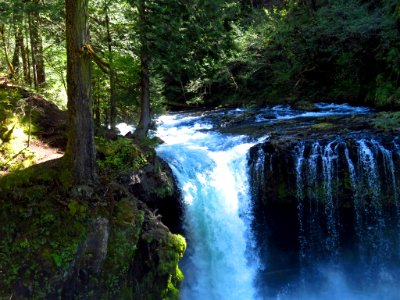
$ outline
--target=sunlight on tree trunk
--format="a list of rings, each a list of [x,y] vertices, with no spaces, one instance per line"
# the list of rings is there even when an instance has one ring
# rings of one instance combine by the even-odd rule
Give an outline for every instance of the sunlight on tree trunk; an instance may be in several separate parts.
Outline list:
[[[141,47],[140,52],[141,70],[140,74],[141,80],[140,84],[141,94],[140,99],[141,105],[140,116],[140,120],[136,130],[134,134],[137,138],[141,139],[146,137],[149,129],[151,120],[150,113],[150,86],[149,63],[149,48],[146,31],[147,29],[147,20],[146,5],[145,0],[139,0],[139,19],[140,35]]]
[[[66,17],[67,39],[67,53],[68,57],[67,64],[68,107],[69,117],[69,137],[66,155],[72,160],[73,172],[76,184],[92,184],[95,180],[95,159],[94,130],[92,114],[92,103],[90,95],[90,90],[91,78],[90,67],[91,61],[89,56],[82,50],[84,45],[88,44],[88,28],[87,24],[88,14],[88,0],[66,0]]]

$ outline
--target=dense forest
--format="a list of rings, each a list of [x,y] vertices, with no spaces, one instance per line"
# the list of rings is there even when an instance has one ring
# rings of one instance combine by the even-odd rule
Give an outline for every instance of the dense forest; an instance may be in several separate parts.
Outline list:
[[[288,104],[297,109],[316,111],[315,103],[326,102],[370,107],[382,113],[370,123],[356,118],[351,126],[370,127],[386,132],[399,125],[400,95],[400,4],[397,0],[74,0],[0,0],[0,299],[179,299],[179,287],[183,277],[178,265],[186,246],[179,223],[181,215],[180,193],[170,167],[156,155],[156,147],[163,142],[152,133],[156,130],[155,118],[170,111],[187,111],[230,108],[260,109],[269,105]],[[134,124],[135,130],[124,137],[118,136],[119,123]],[[312,131],[331,129],[335,121],[309,125]],[[226,121],[228,125],[252,117],[251,113],[243,117]],[[291,137],[295,135],[285,127]]]
[[[139,110],[141,67],[144,58],[149,75],[152,112],[156,113],[167,104],[179,106],[258,105],[266,103],[326,100],[360,103],[378,107],[397,107],[399,103],[399,5],[396,0],[366,1],[256,1],[171,1],[107,1],[89,0],[88,19],[93,62],[92,91],[96,124],[108,125],[123,120],[133,120]],[[66,64],[64,12],[63,1],[22,1],[4,1],[0,4],[2,49],[1,54],[2,71],[22,83],[34,87],[65,108]]]

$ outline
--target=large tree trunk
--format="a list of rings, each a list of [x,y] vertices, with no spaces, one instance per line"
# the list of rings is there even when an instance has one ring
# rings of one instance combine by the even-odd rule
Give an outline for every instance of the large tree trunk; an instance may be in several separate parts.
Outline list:
[[[106,26],[107,32],[107,38],[109,57],[110,73],[109,71],[110,83],[110,121],[111,129],[115,130],[116,126],[116,73],[114,72],[113,63],[112,41],[112,39],[110,31],[110,22],[108,12],[108,7],[105,7]]]
[[[149,65],[149,49],[147,35],[147,22],[146,7],[145,0],[139,0],[139,15],[140,31],[141,51],[140,55],[141,65],[141,105],[140,120],[134,134],[138,138],[142,138],[146,137],[149,129],[151,120],[150,113],[150,88]]]
[[[82,51],[82,47],[88,43],[88,28],[87,24],[88,14],[88,0],[66,0],[66,21],[67,43],[67,76],[68,98],[69,124],[69,137],[66,155],[72,160],[72,167],[76,185],[91,184],[95,181],[95,159],[94,130],[92,114],[92,104],[90,96],[91,73],[90,71],[91,65],[90,57]]]

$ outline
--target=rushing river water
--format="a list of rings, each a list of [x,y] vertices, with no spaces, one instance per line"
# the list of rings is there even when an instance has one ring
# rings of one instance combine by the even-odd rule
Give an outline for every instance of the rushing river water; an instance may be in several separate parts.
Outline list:
[[[209,124],[201,122],[199,118],[175,115],[160,118],[162,125],[159,129],[158,134],[166,143],[158,148],[158,154],[169,163],[175,175],[183,194],[185,209],[185,218],[184,225],[189,246],[183,265],[183,270],[186,278],[182,289],[182,299],[255,299],[254,279],[257,268],[257,260],[252,252],[252,235],[250,229],[251,214],[249,185],[248,180],[247,155],[248,149],[256,143],[243,136],[225,136],[212,131],[202,131],[211,128]]]
[[[270,107],[251,114],[242,109],[217,111],[200,114],[172,114],[160,117],[157,135],[166,142],[157,148],[157,152],[171,167],[182,192],[184,207],[184,228],[189,247],[181,264],[185,278],[181,291],[182,300],[206,300],[298,299],[399,299],[400,287],[397,283],[400,273],[399,259],[400,251],[399,243],[398,166],[398,144],[395,138],[392,148],[388,149],[375,140],[360,138],[351,143],[344,140],[300,142],[291,149],[292,169],[286,172],[293,174],[294,220],[285,220],[293,225],[295,238],[293,242],[294,263],[286,263],[289,268],[297,269],[288,276],[271,276],[275,271],[270,268],[286,254],[273,253],[274,244],[270,237],[281,233],[269,234],[272,226],[263,220],[268,213],[260,213],[254,203],[260,203],[267,185],[268,177],[274,174],[274,154],[266,154],[260,145],[268,139],[268,135],[255,137],[245,135],[221,133],[217,129],[223,127],[227,118],[245,119],[247,123],[260,124],[292,119],[339,115],[368,114],[369,109],[344,105],[319,104],[319,112],[309,112],[294,110],[287,106]],[[344,220],[343,214],[349,214],[348,210],[339,208],[342,185],[349,194],[352,223]],[[387,213],[380,199],[391,194],[396,213]],[[256,150],[251,163],[249,156],[251,147]],[[347,178],[345,183],[339,180],[340,175]],[[389,184],[381,185],[382,180],[386,180]],[[262,208],[268,211],[268,203]],[[352,152],[349,145],[356,150]]]

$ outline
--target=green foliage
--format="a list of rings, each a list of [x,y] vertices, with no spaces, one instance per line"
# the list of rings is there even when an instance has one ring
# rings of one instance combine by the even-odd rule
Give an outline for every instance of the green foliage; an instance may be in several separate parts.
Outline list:
[[[160,228],[142,233],[142,238],[150,249],[154,249],[156,251],[150,254],[153,258],[145,262],[151,269],[151,271],[146,273],[140,286],[137,286],[137,292],[141,299],[167,299],[171,300],[179,299],[179,288],[184,276],[178,267],[178,263],[186,248],[186,241],[182,236],[170,233]],[[159,286],[153,286],[154,282],[159,282]],[[162,294],[154,294],[154,292],[160,290]],[[142,296],[146,294],[146,298]]]
[[[9,89],[0,89],[0,170],[10,171],[23,169],[30,166],[35,163],[35,157],[26,145],[29,137],[29,132],[30,130],[32,135],[31,139],[35,138],[36,127],[32,124],[28,124],[33,121],[29,116],[29,109],[19,92],[17,90]],[[29,130],[29,126],[32,128]]]
[[[51,41],[46,40],[44,58],[45,56],[46,71],[46,85],[41,91],[45,97],[47,99],[55,104],[62,109],[66,109],[67,104],[66,77],[66,69],[67,59],[65,49],[65,45],[64,41],[59,44],[55,44]]]
[[[55,288],[51,283],[61,280],[70,267],[77,252],[79,243],[85,234],[85,216],[70,213],[69,209],[64,209],[59,202],[63,194],[63,189],[59,187],[57,178],[58,168],[46,166],[31,168],[0,178],[0,234],[2,238],[0,242],[0,298],[5,298],[12,294],[17,283],[32,287],[34,299],[43,299]]]
[[[68,204],[68,208],[71,215],[79,215],[84,216],[88,209],[87,205],[84,203],[80,203],[79,201],[72,199],[71,199]]]
[[[382,1],[381,5],[374,5],[373,1],[350,0],[352,1],[330,1],[320,2],[315,9],[294,1],[251,11],[246,19],[241,16],[236,20],[236,48],[233,48],[234,53],[220,71],[219,79],[211,82],[214,92],[210,97],[213,103],[218,104],[224,99],[223,104],[253,103],[257,104],[291,102],[299,100],[324,101],[343,101],[362,104],[366,101],[371,105],[383,107],[399,107],[399,63],[400,56],[399,51],[400,39],[398,31],[398,19],[396,1],[390,0]],[[201,86],[200,81],[193,81],[197,86]]]
[[[304,1],[250,1],[216,0],[197,1],[147,0],[148,14],[148,24],[146,34],[149,44],[152,109],[153,114],[163,112],[163,104],[214,105],[247,105],[271,103],[292,102],[305,99],[313,101],[344,101],[391,108],[400,106],[399,78],[400,72],[399,3],[395,0],[381,0],[378,5],[373,0],[318,1],[315,7]],[[91,42],[98,56],[111,65],[116,83],[113,98],[117,105],[118,122],[136,123],[139,110],[140,86],[140,47],[137,0],[124,1],[92,0],[90,4],[90,14]],[[28,30],[24,14],[31,12],[40,12],[41,28],[48,85],[41,92],[58,104],[65,106],[65,77],[66,57],[64,49],[65,41],[63,30],[63,1],[55,0],[40,2],[19,0],[15,1],[1,1],[1,20],[6,26],[9,51],[12,57],[15,47],[13,39],[17,28]],[[99,125],[110,125],[110,76],[94,66],[92,89],[95,106],[98,110]],[[16,78],[22,81],[22,70],[21,65]],[[109,18],[109,37],[106,24],[106,12]],[[0,50],[0,60],[5,58]]]
[[[232,54],[235,47],[234,40],[233,19],[239,10],[236,1],[226,0],[215,0],[183,2],[168,0],[146,2],[149,8],[149,24],[147,33],[150,44],[149,50],[156,75],[163,81],[163,94],[167,101],[194,104],[203,103],[209,93],[214,92],[210,89],[212,83],[217,80],[228,59]],[[161,24],[168,24],[168,26],[158,26]]]
[[[382,112],[377,115],[377,116],[373,121],[375,127],[386,130],[395,129],[399,130],[400,128],[400,112]]]
[[[144,220],[144,216],[143,212],[138,210],[134,199],[125,198],[118,202],[115,209],[115,219],[113,225],[112,224],[107,258],[103,267],[104,271],[102,275],[106,289],[108,290],[109,297],[119,295],[121,296],[121,293],[130,283],[126,281],[129,276],[128,274],[130,265],[134,259],[135,253],[137,249],[137,245]],[[127,297],[123,297],[120,299],[130,299]]]
[[[137,169],[144,166],[148,161],[148,153],[144,153],[138,146],[134,144],[131,140],[123,138],[119,138],[116,140],[108,140],[98,137],[96,141],[97,150],[99,158],[97,161],[97,163],[102,173],[108,174],[112,177],[126,171],[133,170]]]
[[[183,280],[183,275],[178,267],[178,263],[180,259],[183,255],[186,249],[186,241],[181,235],[177,235],[169,234],[167,246],[167,249],[162,249],[159,253],[160,261],[160,265],[159,272],[164,273],[170,274],[169,276],[167,288],[162,292],[162,299],[169,300],[175,300],[179,299],[179,289],[180,285]]]

